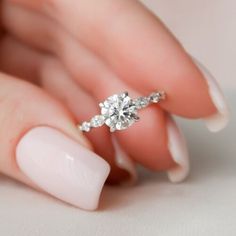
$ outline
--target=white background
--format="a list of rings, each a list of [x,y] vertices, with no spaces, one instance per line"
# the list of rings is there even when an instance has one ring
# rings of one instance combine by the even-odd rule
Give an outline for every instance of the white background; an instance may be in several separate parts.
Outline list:
[[[192,169],[191,175],[184,183],[176,185],[169,183],[165,175],[141,171],[141,180],[134,188],[116,188],[106,187],[101,200],[100,209],[96,212],[87,212],[72,207],[4,177],[0,176],[0,235],[5,236],[66,236],[88,236],[92,235],[101,236],[131,235],[140,236],[148,235],[163,236],[206,236],[236,236],[236,230],[236,134],[235,116],[236,96],[236,45],[236,0],[151,0],[145,1],[163,20],[180,40],[188,51],[203,62],[214,74],[223,88],[232,110],[231,124],[222,132],[218,134],[212,134],[207,131],[201,122],[179,121],[186,135],[190,149]]]

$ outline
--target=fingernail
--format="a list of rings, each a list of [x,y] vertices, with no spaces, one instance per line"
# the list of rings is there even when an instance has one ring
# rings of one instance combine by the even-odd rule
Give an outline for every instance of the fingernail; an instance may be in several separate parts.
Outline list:
[[[110,169],[108,163],[98,156],[64,134],[55,129],[47,127],[36,127],[31,130],[22,137],[17,146],[16,151],[16,160],[21,171],[27,176],[37,185],[45,191],[59,199],[78,207],[88,210],[93,210],[97,208],[100,195],[105,181],[109,173]]]
[[[129,178],[122,181],[121,185],[129,186],[135,184],[135,183],[137,180],[137,174],[134,162],[133,162],[127,154],[122,148],[113,134],[112,136],[112,141],[115,151],[115,158],[116,164],[119,168],[124,170],[128,172],[129,174]]]
[[[202,73],[206,80],[208,85],[210,95],[213,103],[217,109],[218,111],[217,113],[203,119],[204,120],[207,127],[211,132],[217,132],[223,129],[227,124],[229,120],[229,110],[224,96],[216,80],[213,76],[204,65],[200,63],[197,59],[193,58],[194,61],[197,66]]]
[[[175,182],[175,183],[183,181],[187,176],[189,172],[189,156],[185,139],[181,131],[177,126],[177,125],[171,116],[167,116],[167,123],[168,143],[168,147],[174,161],[175,161],[176,165],[176,166],[170,169],[167,173],[169,178],[171,182]]]

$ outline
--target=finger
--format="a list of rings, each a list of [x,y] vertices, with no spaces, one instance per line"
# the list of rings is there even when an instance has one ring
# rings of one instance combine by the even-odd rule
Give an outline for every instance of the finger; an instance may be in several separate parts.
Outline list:
[[[38,14],[22,7],[18,5],[13,4],[8,1],[3,1],[3,9],[1,17],[4,28],[12,35],[16,36],[17,39],[22,40],[29,45],[30,45],[44,51],[51,51],[54,49],[57,36],[58,27],[55,22],[54,22],[47,17],[43,16],[42,14]],[[12,17],[17,20],[13,20]]]
[[[5,174],[34,187],[38,187],[48,193],[66,202],[82,208],[91,210],[96,208],[101,190],[105,180],[109,172],[109,165],[101,158],[88,149],[90,145],[88,141],[78,131],[74,125],[73,119],[66,109],[57,101],[53,99],[37,87],[1,73],[0,78],[0,115],[1,128],[0,135],[0,171]]]
[[[2,71],[6,73],[6,74],[10,74],[37,84],[39,80],[39,70],[41,66],[42,62],[42,56],[40,53],[36,53],[36,51],[30,49],[23,44],[18,41],[14,38],[9,35],[5,34],[1,39],[0,44],[0,71]]]
[[[72,111],[76,118],[77,122],[88,119],[98,112],[96,104],[93,98],[87,94],[84,90],[80,88],[76,82],[71,79],[56,59],[53,59],[52,57],[34,50],[17,41],[10,36],[6,36],[2,41],[2,46],[0,43],[0,69],[3,69],[9,73],[14,75],[21,76],[25,79],[27,79],[33,76],[38,80],[34,82],[41,86],[61,101]],[[123,183],[121,184],[134,183],[137,177],[134,165],[127,155],[125,155],[121,148],[112,144],[112,140],[108,130],[103,128],[98,130],[92,135],[87,135],[92,144],[95,152],[106,160],[107,160],[111,167],[111,171],[107,182],[114,184]],[[86,105],[78,106],[80,104],[86,100]],[[31,67],[28,65],[34,65]]]
[[[211,130],[219,130],[225,126],[228,120],[228,109],[221,92],[215,82],[212,83],[212,79],[196,67],[193,62],[180,45],[157,18],[155,17],[137,1],[125,0],[113,1],[103,0],[99,4],[95,4],[91,1],[76,1],[72,5],[70,1],[44,1],[43,5],[40,1],[18,0],[13,1],[44,13],[55,19],[84,44],[105,59],[117,74],[124,79],[131,85],[141,92],[151,91],[158,88],[166,91],[168,95],[168,100],[162,106],[170,112],[180,115],[193,118],[208,117],[208,125]]]

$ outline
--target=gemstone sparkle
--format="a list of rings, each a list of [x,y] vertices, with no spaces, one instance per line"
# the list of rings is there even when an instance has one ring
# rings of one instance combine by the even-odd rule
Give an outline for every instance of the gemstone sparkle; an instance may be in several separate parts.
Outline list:
[[[133,124],[134,122],[138,120],[137,111],[137,107],[131,98],[129,97],[127,92],[125,92],[120,94],[116,94],[107,98],[103,103],[100,103],[101,110],[101,114],[105,117],[105,124],[110,127],[110,129],[112,132],[116,130],[122,130],[127,128]]]
[[[91,127],[89,122],[86,122],[86,121],[82,123],[80,127],[79,127],[81,131],[88,132],[89,132]]]
[[[102,115],[97,115],[93,117],[90,122],[92,127],[99,127],[103,125],[105,121],[105,117]]]

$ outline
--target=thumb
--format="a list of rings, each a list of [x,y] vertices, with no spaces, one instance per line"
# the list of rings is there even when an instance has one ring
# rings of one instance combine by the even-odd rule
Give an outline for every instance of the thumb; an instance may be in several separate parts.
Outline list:
[[[69,112],[57,101],[52,98],[39,88],[25,82],[0,73],[0,122],[1,126],[0,131],[0,172],[12,177],[33,187],[40,189],[66,202],[84,209],[92,210],[97,207],[101,191],[110,169],[109,165],[99,156],[89,150],[90,144],[85,138],[77,129]]]

